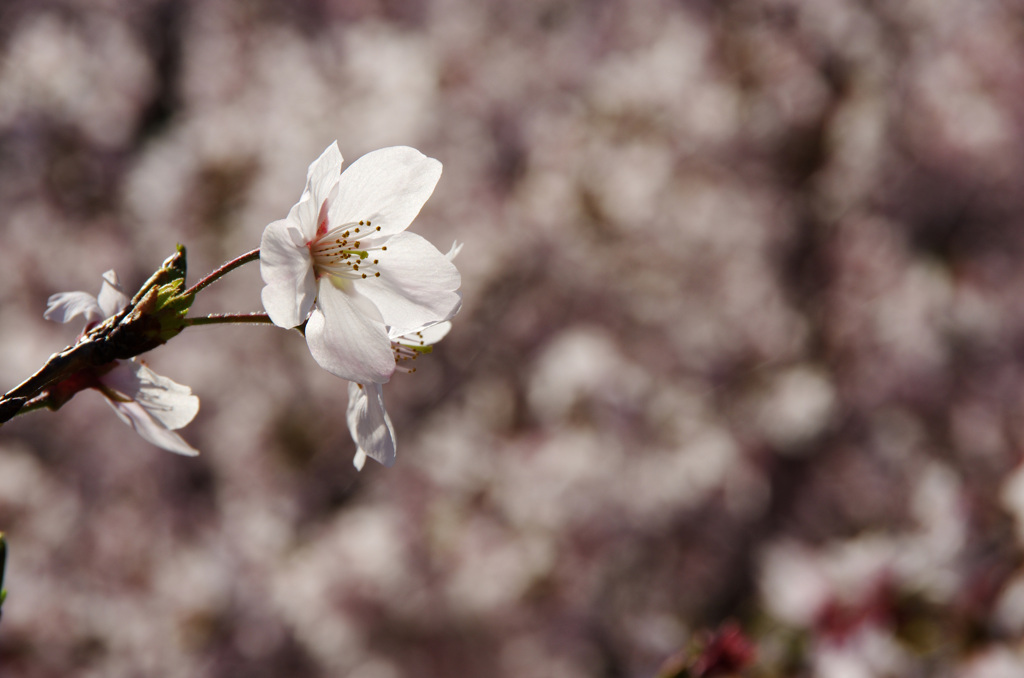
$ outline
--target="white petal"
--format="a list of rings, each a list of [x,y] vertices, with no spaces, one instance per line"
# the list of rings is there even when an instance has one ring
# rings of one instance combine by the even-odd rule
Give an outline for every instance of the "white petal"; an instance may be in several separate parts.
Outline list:
[[[452,322],[445,321],[423,329],[420,333],[425,345],[434,345],[443,339],[450,331],[452,327]]]
[[[336,141],[327,147],[318,159],[311,163],[308,169],[306,190],[313,196],[318,210],[321,203],[328,197],[341,175],[343,159]]]
[[[393,332],[389,336],[397,343],[413,346],[433,346],[444,338],[450,331],[452,327],[452,323],[448,321],[444,321],[427,326],[415,331],[395,336]]]
[[[342,378],[363,383],[388,381],[395,368],[395,361],[384,324],[375,308],[353,289],[344,291],[332,285],[330,276],[319,281],[317,302],[306,326],[305,333],[308,346],[313,357],[322,368]]]
[[[188,456],[196,456],[200,453],[177,434],[165,427],[138,403],[133,401],[121,402],[122,401],[107,400],[120,419],[133,428],[146,441],[163,449],[176,453]]]
[[[299,227],[289,219],[274,221],[265,228],[261,241],[260,254],[260,265],[261,275],[265,284],[261,296],[264,307],[273,322],[280,327],[289,328],[300,325],[308,317],[316,295],[316,288],[311,257]]]
[[[166,428],[172,430],[180,428],[192,421],[199,409],[199,399],[194,395],[189,387],[179,384],[168,378],[157,374],[140,362],[132,361],[120,361],[116,367],[101,378],[101,383],[128,398],[137,402]]]
[[[176,453],[194,456],[199,453],[172,431],[188,424],[198,412],[199,401],[189,388],[155,373],[143,364],[133,361],[119,361],[116,367],[101,378],[102,385],[109,390],[108,401],[120,418],[128,424],[150,443]]]
[[[367,457],[366,453],[358,448],[353,458],[353,465],[357,471],[361,471],[364,468]]]
[[[128,304],[129,299],[124,293],[115,271],[111,269],[107,271],[103,274],[103,281],[100,292],[97,297],[97,304],[101,309],[105,317],[110,317],[121,311]]]
[[[44,313],[44,319],[65,323],[80,315],[84,317],[86,324],[98,322],[106,317],[98,303],[96,297],[86,292],[78,291],[74,292],[65,292],[52,295],[48,298],[46,311]]]
[[[445,256],[449,261],[453,261],[462,249],[464,244],[465,243],[460,243],[456,240],[457,241],[453,241],[453,245],[449,251]]]
[[[342,157],[335,142],[324,151],[319,158],[309,166],[306,185],[299,201],[289,212],[288,219],[297,224],[301,230],[303,242],[307,242],[316,237],[321,218],[327,216],[326,208],[334,202],[341,173]]]
[[[383,403],[382,387],[379,383],[362,385],[350,382],[347,416],[348,428],[358,448],[353,464],[360,470],[365,457],[369,457],[388,467],[393,466],[396,456],[396,445],[393,427]]]
[[[338,194],[330,209],[330,223],[337,225],[369,220],[373,227],[380,227],[379,236],[399,233],[409,226],[433,191],[442,171],[441,163],[409,147],[391,147],[372,152],[359,158],[342,173],[338,187]]]
[[[461,277],[454,265],[429,242],[414,233],[401,233],[389,239],[386,252],[381,252],[377,267],[382,275],[353,281],[359,291],[374,302],[380,311],[385,323],[403,333],[452,317],[461,305],[461,296],[457,291],[461,283]]]

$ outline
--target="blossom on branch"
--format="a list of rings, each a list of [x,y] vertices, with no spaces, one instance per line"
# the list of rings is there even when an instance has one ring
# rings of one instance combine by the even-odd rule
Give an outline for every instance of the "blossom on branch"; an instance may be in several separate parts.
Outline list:
[[[287,329],[305,324],[305,336],[312,355],[321,367],[338,376],[362,384],[387,383],[395,368],[389,334],[403,334],[453,317],[461,302],[459,273],[449,259],[421,236],[405,232],[435,188],[441,173],[441,163],[409,147],[391,147],[368,153],[341,172],[342,157],[335,141],[309,167],[304,193],[285,219],[270,223],[263,233],[260,250],[263,304],[272,322]]]
[[[396,457],[396,441],[393,426],[384,406],[382,385],[378,383],[361,384],[350,381],[347,420],[350,433],[358,448],[352,464],[361,471],[368,456],[387,467],[394,465]],[[451,328],[451,322],[444,321],[406,334],[391,333],[390,341],[396,370],[410,373],[415,372],[412,362],[419,356],[431,352],[433,345],[445,337]]]
[[[189,388],[155,373],[142,363],[133,359],[121,360],[83,370],[62,381],[48,387],[46,391],[52,407],[58,407],[84,388],[92,388],[102,392],[119,418],[152,444],[175,453],[192,456],[200,453],[173,431],[188,424],[198,412],[199,401]],[[46,319],[65,323],[82,315],[86,323],[83,335],[106,318],[119,313],[130,302],[118,282],[116,274],[113,270],[105,272],[100,293],[95,297],[85,292],[68,292],[51,295],[44,315]]]

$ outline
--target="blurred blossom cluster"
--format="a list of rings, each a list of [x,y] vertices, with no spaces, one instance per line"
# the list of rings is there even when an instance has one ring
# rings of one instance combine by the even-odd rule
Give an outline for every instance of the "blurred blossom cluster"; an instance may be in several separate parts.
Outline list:
[[[146,360],[204,397],[187,435],[200,457],[165,455],[132,436],[97,397],[20,418],[0,428],[0,525],[8,544],[0,655],[3,676],[417,676],[746,676],[999,678],[1024,675],[1024,197],[1024,4],[1014,0],[872,3],[855,0],[484,0],[5,0],[0,14],[0,390],[15,385],[68,341],[60,326],[40,319],[49,295],[93,287],[102,271],[116,269],[126,290],[135,289],[179,241],[189,246],[190,277],[252,247],[301,195],[306,165],[336,138],[348,159],[387,146],[411,146],[444,163],[444,173],[414,229],[442,252],[457,238],[464,296],[457,323],[414,375],[396,374],[387,385],[388,412],[403,441],[397,465],[353,470],[344,382],[323,371],[293,334],[264,327],[192,328]],[[255,266],[216,283],[195,304],[199,312],[260,311],[261,278]]]

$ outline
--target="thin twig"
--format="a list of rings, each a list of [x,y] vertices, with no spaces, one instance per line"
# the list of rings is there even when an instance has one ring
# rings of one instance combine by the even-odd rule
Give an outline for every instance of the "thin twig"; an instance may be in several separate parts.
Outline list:
[[[258,259],[260,254],[259,247],[232,260],[227,262],[200,280],[190,288],[185,291],[184,295],[195,294],[231,271],[245,264]]]
[[[247,314],[212,314],[205,316],[191,317],[184,320],[185,324],[191,326],[240,323],[257,324],[274,324],[266,313],[249,313]]]

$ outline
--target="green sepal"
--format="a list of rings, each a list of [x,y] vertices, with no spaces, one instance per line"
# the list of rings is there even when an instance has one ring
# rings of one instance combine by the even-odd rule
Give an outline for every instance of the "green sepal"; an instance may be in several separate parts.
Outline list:
[[[183,244],[179,243],[176,246],[176,253],[167,258],[162,264],[161,269],[158,270],[157,275],[162,274],[167,275],[166,280],[184,280],[187,272],[187,264],[186,249]]]
[[[185,246],[177,244],[177,253],[163,262],[162,266],[150,279],[137,296],[138,302],[137,308],[141,311],[141,315],[150,321],[156,321],[155,326],[147,323],[149,332],[156,333],[153,339],[160,343],[166,342],[182,331],[186,325],[185,318],[195,298],[194,293],[184,294],[187,267]]]
[[[179,279],[161,286],[157,290],[157,295],[152,314],[160,322],[160,338],[166,341],[176,335],[186,326],[185,319],[195,298],[194,294],[182,294],[184,286],[184,279]]]

